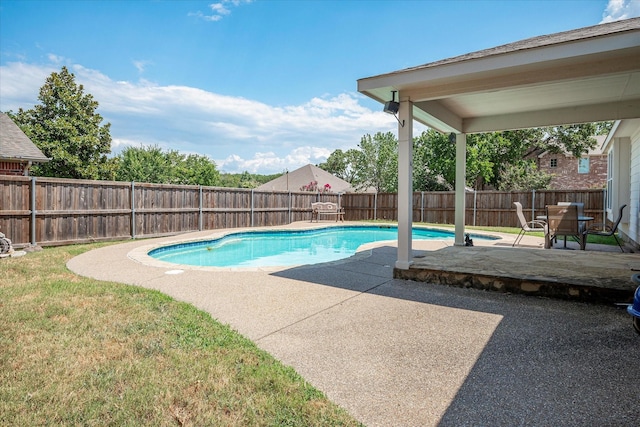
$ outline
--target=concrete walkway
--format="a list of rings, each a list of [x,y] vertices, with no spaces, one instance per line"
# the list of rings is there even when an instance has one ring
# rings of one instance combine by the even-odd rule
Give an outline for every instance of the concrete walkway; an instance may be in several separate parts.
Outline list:
[[[135,241],[94,250],[69,260],[68,267],[76,273],[101,280],[114,281],[159,290],[179,300],[189,302],[241,333],[289,366],[367,426],[574,426],[597,425],[632,426],[640,424],[640,337],[634,331],[627,311],[613,305],[598,305],[435,285],[391,278],[397,249],[389,245],[367,249],[345,262],[283,269],[239,270],[207,268],[193,269],[144,262],[145,251],[162,243],[217,235],[209,231],[176,237]],[[429,251],[449,246],[451,242],[438,241],[420,245],[419,249]]]

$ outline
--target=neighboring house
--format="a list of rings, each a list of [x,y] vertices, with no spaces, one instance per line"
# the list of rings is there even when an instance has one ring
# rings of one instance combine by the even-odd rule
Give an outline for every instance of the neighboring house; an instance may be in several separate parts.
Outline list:
[[[292,192],[306,191],[339,193],[354,192],[351,184],[313,165],[309,164],[291,172],[288,172],[279,177],[256,188],[257,191]]]
[[[640,248],[640,118],[616,121],[611,131],[602,145],[602,151],[608,155],[607,196],[606,204],[607,218],[611,221],[615,221],[618,216],[620,206],[627,204],[619,228],[625,239],[631,242],[636,248]]]
[[[538,170],[553,175],[549,188],[561,190],[578,189],[605,188],[607,180],[607,154],[602,152],[602,144],[606,138],[605,134],[604,136],[596,136],[597,146],[579,159],[568,153],[552,153],[548,151],[544,151],[536,156],[536,161]]]
[[[27,136],[22,131],[9,116],[4,113],[0,113],[0,175],[20,175],[29,176],[29,170],[33,163],[40,163],[50,161]]]

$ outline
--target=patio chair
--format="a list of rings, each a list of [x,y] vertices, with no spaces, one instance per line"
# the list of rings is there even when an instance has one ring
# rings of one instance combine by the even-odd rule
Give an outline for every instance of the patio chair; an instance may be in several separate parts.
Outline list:
[[[586,236],[579,232],[578,210],[576,205],[558,206],[560,205],[546,205],[547,215],[547,231],[545,235],[545,248],[550,248],[554,239],[557,239],[558,236],[569,236],[574,238],[580,246],[580,249],[584,249],[584,241]],[[563,246],[566,247],[566,238]]]
[[[624,204],[619,209],[619,214],[616,220],[613,224],[613,226],[610,226],[604,223],[593,224],[589,227],[583,232],[585,245],[586,248],[586,240],[588,235],[613,236],[615,239],[622,252],[625,252],[621,244],[616,235],[617,230],[622,218],[624,208],[628,205]]]
[[[520,223],[521,229],[512,246],[513,247],[520,242],[523,237],[525,233],[538,231],[545,232],[546,228],[546,222],[541,220],[537,220],[527,221],[523,213],[522,206],[520,202],[513,202],[516,207],[516,212]]]
[[[558,202],[557,205],[560,206],[568,206],[573,205],[577,206],[578,213],[578,217],[583,217],[584,215],[584,203],[570,202]],[[586,224],[583,222],[579,222],[579,233],[583,233],[584,232],[586,228]],[[566,236],[564,236],[565,243],[564,244],[566,248]],[[557,243],[557,238],[556,241]]]

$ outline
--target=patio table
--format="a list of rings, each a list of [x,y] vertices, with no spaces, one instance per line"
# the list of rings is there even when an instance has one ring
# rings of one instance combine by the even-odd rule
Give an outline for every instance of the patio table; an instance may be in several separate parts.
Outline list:
[[[578,218],[578,222],[581,223],[586,223],[586,222],[594,220],[594,217],[579,215]],[[537,215],[536,218],[537,219],[545,221],[547,220],[547,215]],[[565,242],[565,248],[566,246],[566,235],[564,236]],[[585,249],[581,244],[581,249],[583,250]]]
[[[594,217],[586,216],[578,216],[578,222],[585,222],[594,220]],[[547,216],[545,215],[538,215],[537,214],[536,219],[543,220],[547,221]]]

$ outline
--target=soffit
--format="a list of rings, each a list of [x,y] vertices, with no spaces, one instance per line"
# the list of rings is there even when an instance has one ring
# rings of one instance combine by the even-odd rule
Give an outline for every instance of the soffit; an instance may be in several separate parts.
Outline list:
[[[621,24],[598,26],[516,43],[392,73],[358,80],[359,91],[381,102],[389,101],[392,90],[397,90],[401,99],[410,99],[414,106],[414,119],[443,132],[484,132],[523,128],[640,117],[640,18]],[[586,40],[579,37],[589,34]]]

